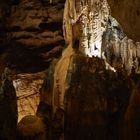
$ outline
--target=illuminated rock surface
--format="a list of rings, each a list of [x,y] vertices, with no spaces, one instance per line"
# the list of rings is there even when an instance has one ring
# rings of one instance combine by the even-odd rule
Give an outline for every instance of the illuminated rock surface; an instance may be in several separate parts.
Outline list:
[[[40,100],[39,101],[40,94],[39,94],[41,86],[42,86],[44,77],[46,76],[45,71],[44,71],[42,72],[41,72],[33,74],[18,74],[13,82],[14,86],[16,90],[17,97],[18,111],[18,121],[20,121],[24,116],[29,115],[35,115],[37,110],[38,105]]]
[[[16,77],[15,76],[14,82],[18,99],[19,120],[26,115],[35,115],[39,101],[39,90],[43,82],[44,76],[46,72],[44,71],[49,67],[50,63],[54,58],[58,58],[61,54],[62,50],[64,47],[64,41],[62,33],[63,12],[64,4],[64,0],[55,0],[51,5],[49,1],[42,1],[34,0],[30,1],[26,0],[22,0],[14,3],[14,1],[7,1],[3,2],[0,6],[0,27],[1,33],[0,38],[2,42],[0,48],[1,55],[0,56],[0,73],[2,72],[5,66],[7,66],[14,69]],[[9,11],[7,10],[9,7]]]
[[[106,0],[66,0],[64,9],[64,0],[7,0],[0,3],[0,39],[1,43],[0,48],[0,74],[6,66],[11,67],[14,74],[14,79],[13,83],[17,93],[18,115],[19,116],[18,133],[19,139],[31,139],[68,140],[79,139],[84,140],[99,139],[117,140],[134,139],[139,140],[139,104],[139,75],[140,71],[139,67],[140,45],[138,37],[139,29],[137,18],[139,15],[139,6],[133,8],[130,3],[125,6],[126,0],[121,1],[117,6],[115,3],[109,3],[111,7],[112,15]],[[7,129],[9,134],[11,129],[6,127],[2,132],[4,137]],[[111,16],[114,15],[120,24]],[[1,103],[6,102],[2,98]],[[133,3],[138,5],[137,0]],[[3,122],[3,117],[1,117],[0,121]],[[14,120],[12,125],[16,126]],[[131,15],[136,13],[136,17]],[[1,109],[3,115],[5,111]],[[17,116],[17,112],[12,115]],[[128,18],[127,14],[132,16]],[[62,57],[60,55],[63,49]],[[10,106],[7,111],[10,112]],[[10,117],[13,121],[15,118]],[[27,115],[35,115],[33,116],[25,116]],[[0,128],[3,128],[3,123]],[[11,89],[8,93],[11,93]],[[100,57],[95,58],[94,56]],[[130,31],[130,26],[132,30]]]

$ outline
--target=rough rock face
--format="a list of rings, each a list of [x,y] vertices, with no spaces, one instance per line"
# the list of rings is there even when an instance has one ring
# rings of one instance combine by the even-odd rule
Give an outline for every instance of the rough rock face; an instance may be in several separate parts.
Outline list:
[[[126,139],[130,140],[134,139],[136,140],[140,139],[140,114],[139,109],[138,109],[140,105],[140,101],[139,92],[140,85],[139,81],[136,82],[138,83],[135,83],[135,87],[134,85],[131,96],[129,100],[129,104],[126,111],[124,118],[125,118],[123,130],[124,130],[123,137],[124,140]],[[137,81],[139,78],[139,75],[136,75],[137,79],[136,77]]]
[[[18,138],[16,139],[21,140],[34,140],[32,139],[39,140],[48,140],[46,139],[45,130],[46,128],[45,127],[42,120],[38,117],[34,116],[29,115],[31,116],[27,116],[22,119],[18,124],[18,128],[17,126],[18,132]]]
[[[65,127],[64,132],[65,140],[79,139],[82,140],[89,140],[93,139],[98,140],[106,139],[111,140],[113,139],[118,140],[133,139],[137,140],[140,138],[139,131],[140,127],[139,126],[140,113],[139,113],[138,109],[140,105],[139,88],[139,75],[134,73],[128,77],[126,71],[122,71],[114,73],[105,69],[105,65],[103,61],[97,58],[86,58],[79,55],[74,55],[72,61],[74,61],[70,64],[66,84],[67,87],[65,91]]]
[[[51,66],[48,73],[48,74],[44,81],[43,85],[40,91],[40,102],[38,108],[37,113],[36,115],[42,118],[44,122],[47,127],[46,131],[46,135],[49,140],[63,140],[64,136],[63,137],[64,123],[64,110],[60,108],[57,108],[54,114],[54,107],[53,102],[56,102],[57,105],[59,99],[53,101],[54,96],[53,93],[53,71]]]
[[[140,1],[138,0],[120,0],[122,1],[116,0],[107,0],[109,4],[110,8],[111,6],[112,16],[117,19],[122,26],[126,34],[132,39],[138,41],[140,41],[140,25],[139,27],[140,21]]]
[[[118,140],[122,132],[121,128],[123,125],[123,121],[130,94],[130,84],[126,74],[121,72],[119,73],[115,73],[111,71],[106,71],[104,62],[98,58],[86,58],[78,55],[73,57],[73,61],[71,64],[72,69],[67,73],[71,78],[70,82],[68,77],[67,85],[69,85],[66,91],[65,96],[65,110],[66,114],[65,119],[65,139],[68,140],[76,139],[85,140],[89,140],[93,139],[98,140],[105,139],[111,140],[113,139]]]
[[[10,39],[13,39],[24,44],[28,46],[41,47],[46,46],[50,47],[47,49],[50,49],[54,47],[54,46],[61,45],[59,42],[63,42],[63,38],[61,32],[62,21],[63,15],[63,4],[55,1],[53,3],[54,7],[49,4],[49,1],[40,2],[36,0],[37,1],[30,1],[22,0],[18,6],[13,6],[11,10],[11,14],[8,20],[8,23],[10,23],[7,28],[8,28],[10,36]]]
[[[84,0],[82,1],[73,1],[67,0],[65,5],[64,16],[64,34],[65,40],[68,46],[64,51],[61,58],[58,62],[54,68],[54,74],[48,77],[50,79],[47,81],[53,81],[52,87],[47,88],[46,92],[43,92],[43,96],[49,98],[41,105],[47,107],[46,102],[51,109],[53,116],[58,114],[62,114],[59,120],[63,125],[63,116],[64,118],[64,136],[66,140],[77,139],[111,139],[109,140],[116,139],[123,139],[123,137],[127,137],[126,132],[123,128],[127,127],[127,121],[129,126],[128,131],[132,131],[131,120],[129,123],[125,118],[128,110],[133,113],[131,106],[127,109],[129,101],[130,94],[131,92],[130,88],[131,78],[127,74],[127,65],[131,68],[134,61],[132,59],[139,55],[139,49],[127,38],[125,38],[125,35],[118,26],[113,28],[118,28],[118,33],[114,31],[108,34],[108,28],[104,27],[102,28],[106,29],[107,35],[106,41],[103,47],[107,54],[107,61],[112,60],[112,54],[121,57],[121,61],[124,61],[119,64],[120,61],[116,60],[117,61],[110,64],[118,68],[116,73],[106,70],[104,60],[106,63],[106,58],[103,57],[104,61],[97,58],[89,58],[85,56],[85,48],[78,41],[81,39],[87,48],[90,50],[90,44],[94,43],[97,41],[95,39],[92,43],[90,41],[91,34],[90,33],[90,26],[86,25],[91,25],[93,33],[100,33],[100,30],[98,30],[98,23],[97,21],[96,26],[92,27],[91,10],[96,11],[97,17],[103,19],[98,14],[97,10],[98,6],[94,10],[89,8],[93,5],[99,5],[101,1],[94,2]],[[85,34],[86,40],[82,40],[80,37],[84,34],[80,34],[81,29]],[[110,13],[105,13],[100,15],[103,16],[107,15],[106,27],[109,22],[108,15]],[[112,34],[116,35],[120,42],[119,43],[115,40],[113,43],[114,36],[110,36]],[[66,116],[59,112],[60,110],[64,111]],[[132,137],[136,135],[134,130]],[[84,50],[82,53],[80,46]],[[95,50],[99,48],[94,46]],[[82,10],[78,10],[81,8],[82,6]],[[79,56],[75,56],[76,53]],[[125,66],[123,68],[121,64]],[[50,84],[46,84],[48,87]],[[99,9],[99,13],[101,12]],[[113,23],[111,20],[111,24]],[[84,42],[88,42],[87,44]],[[47,114],[49,112],[45,112]],[[53,120],[53,118],[49,120]],[[128,62],[129,60],[130,64]]]
[[[109,17],[106,30],[103,35],[102,40],[102,57],[104,60],[104,55],[107,57],[105,58],[108,63],[117,70],[122,69],[122,68],[126,69],[126,70],[129,75],[132,71],[132,68],[133,70],[134,68],[136,73],[140,73],[140,67],[139,63],[140,53],[140,43],[132,40],[133,39],[128,38],[119,24],[114,18],[110,17]]]
[[[71,1],[67,0],[65,5],[64,16],[64,29],[65,41],[69,43],[69,44],[73,42],[73,46],[75,49],[77,47],[80,52],[86,56],[88,55],[89,57],[96,56],[101,57],[101,45],[102,35],[106,28],[106,21],[108,20],[109,12],[109,8],[106,0],[100,1],[102,0],[96,1],[85,1],[87,0],[81,1],[82,0],[76,1]],[[79,44],[74,44],[75,41],[79,41]]]
[[[113,68],[117,68],[118,63],[117,65],[118,59],[124,69],[128,70],[127,71],[129,75],[134,67],[136,72],[139,72],[139,51],[140,43],[132,40],[124,33],[122,28],[118,22],[113,18],[111,16],[110,9],[106,0],[100,1],[85,1],[87,0],[81,1],[71,1],[67,0],[65,5],[64,16],[64,29],[65,41],[77,51],[86,56],[93,57],[91,56],[96,56],[102,58],[106,61],[106,67],[115,71],[118,70]]]
[[[37,72],[43,70],[47,68],[48,64],[52,59],[52,58],[57,57],[61,54],[62,49],[64,46],[64,41],[62,33],[63,10],[64,6],[64,1],[62,0],[54,0],[52,4],[51,5],[49,1],[44,1],[34,0],[30,1],[26,0],[22,0],[18,5],[11,5],[9,15],[7,15],[5,23],[6,25],[6,38],[8,43],[1,47],[6,47],[2,49],[7,49],[2,53],[5,54],[2,58],[2,61],[6,59],[6,63],[17,70],[17,71],[28,72]],[[26,61],[24,60],[26,57]]]
[[[131,39],[122,37],[123,33],[119,32],[109,31],[107,25],[109,21],[109,9],[106,0],[67,0],[65,6],[63,28],[65,40],[68,46],[67,46],[58,62],[54,68],[50,68],[46,79],[40,92],[41,93],[39,106],[37,112],[37,117],[27,116],[18,124],[19,135],[19,139],[32,139],[36,138],[41,139],[39,134],[43,134],[43,138],[45,132],[47,139],[54,140],[66,139],[65,140],[79,139],[83,140],[87,139],[106,139],[111,140],[130,139],[134,138],[139,140],[139,113],[137,108],[139,108],[139,84],[135,87],[133,92],[130,91],[130,84],[133,78],[128,77],[125,70],[131,71],[132,65],[136,65],[136,69],[139,68],[138,60],[134,61],[135,58],[140,55],[139,42],[136,46]],[[0,37],[2,41],[0,51],[3,53],[0,56],[0,66],[9,65],[14,69],[16,69],[17,76],[14,81],[15,86],[18,94],[18,98],[19,110],[27,114],[35,114],[38,103],[35,103],[39,98],[35,99],[40,87],[44,75],[44,71],[48,66],[53,58],[57,58],[60,55],[64,45],[64,41],[62,33],[62,27],[64,0],[30,0],[24,0],[18,1],[8,0],[8,5],[4,4],[0,7],[0,11],[1,24],[0,29],[2,32]],[[96,58],[89,58],[85,55],[92,57],[93,55],[101,57],[101,53],[100,51],[102,35],[104,30],[106,30],[103,50],[106,54],[103,61]],[[116,73],[106,70],[104,61],[107,62],[115,68],[121,68]],[[41,120],[38,116],[42,118],[46,126],[45,130]],[[117,37],[114,41],[114,37],[117,33]],[[29,128],[33,129],[32,133]],[[95,53],[99,51],[99,55]],[[128,131],[130,135],[126,135]],[[122,64],[125,68],[123,70]],[[24,110],[28,108],[30,110]],[[24,116],[26,114],[20,114]],[[38,75],[41,70],[42,72]]]
[[[83,140],[87,139],[88,140],[94,139],[97,140],[106,139],[113,140],[111,139],[119,140],[132,139],[134,136],[136,140],[140,139],[139,138],[139,111],[137,111],[140,105],[139,100],[139,75],[134,72],[129,77],[125,69],[121,69],[120,71],[114,72],[106,69],[105,62],[98,58],[89,58],[81,55],[77,54],[71,57],[67,72],[67,76],[65,82],[64,89],[64,95],[59,92],[57,87],[58,92],[54,94],[52,84],[54,78],[52,74],[45,79],[44,85],[42,89],[42,97],[40,105],[38,109],[38,115],[44,118],[48,127],[47,132],[52,135],[54,140],[57,140],[64,136],[65,140],[79,139]],[[63,97],[63,108],[61,108],[61,103]],[[129,131],[129,135],[127,134]]]
[[[16,94],[15,89],[12,83],[10,75],[10,70],[7,68],[5,68],[5,70],[2,76],[2,83],[0,89],[0,139],[3,140],[15,140],[16,138],[16,134],[17,118],[18,115],[17,110],[17,105]]]
[[[64,6],[64,0],[54,0],[51,4],[49,0],[22,0],[18,1],[12,0],[7,0],[0,5],[0,20],[1,18],[0,27],[1,34],[0,38],[3,42],[0,46],[0,67],[1,65],[0,73],[4,69],[5,65],[10,67],[15,70],[14,87],[15,85],[17,93],[18,99],[18,103],[19,119],[26,115],[35,115],[37,107],[39,100],[39,90],[43,81],[43,78],[45,74],[45,69],[47,69],[52,59],[57,58],[61,55],[62,50],[64,47],[64,41],[62,33],[63,12]]]
[[[33,74],[20,74],[16,75],[15,80],[13,82],[14,88],[15,86],[17,96],[18,110],[18,121],[20,121],[24,116],[29,115],[35,115],[37,110],[38,105],[40,100],[39,101],[40,93],[40,89],[42,86],[44,77],[46,76],[45,71],[41,72]]]

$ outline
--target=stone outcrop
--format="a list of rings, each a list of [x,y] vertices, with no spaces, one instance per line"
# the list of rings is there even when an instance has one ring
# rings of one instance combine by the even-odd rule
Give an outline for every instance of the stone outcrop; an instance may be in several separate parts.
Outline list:
[[[64,33],[65,41],[69,43],[69,45],[72,41],[73,45],[71,45],[75,48],[78,48],[79,51],[86,56],[93,57],[91,56],[96,56],[101,57],[101,52],[102,36],[104,31],[105,31],[109,14],[109,8],[106,0],[100,1],[85,1],[87,0],[81,1],[71,1],[67,0],[65,5],[64,16]],[[73,44],[77,41],[80,44]]]

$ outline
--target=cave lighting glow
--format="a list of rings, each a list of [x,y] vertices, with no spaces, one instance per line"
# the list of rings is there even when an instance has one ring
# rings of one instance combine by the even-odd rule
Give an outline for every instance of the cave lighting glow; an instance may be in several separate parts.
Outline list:
[[[90,51],[90,56],[93,56],[101,58],[101,48],[102,42],[97,40],[96,42],[95,40],[95,42],[91,44]]]

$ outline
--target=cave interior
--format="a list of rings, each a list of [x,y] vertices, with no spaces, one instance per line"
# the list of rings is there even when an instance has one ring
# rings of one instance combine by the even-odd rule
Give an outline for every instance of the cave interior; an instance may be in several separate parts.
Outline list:
[[[45,0],[0,0],[0,94],[0,140],[140,140],[140,25],[140,0]]]

